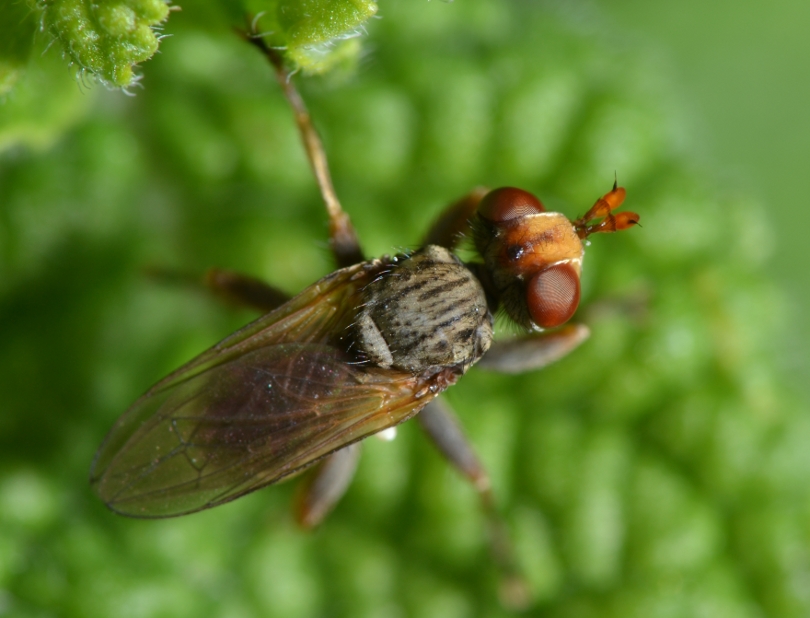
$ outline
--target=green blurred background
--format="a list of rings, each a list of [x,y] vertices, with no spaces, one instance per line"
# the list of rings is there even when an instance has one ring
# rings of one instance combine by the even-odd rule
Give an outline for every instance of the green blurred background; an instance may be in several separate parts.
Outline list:
[[[553,617],[810,616],[810,490],[810,423],[794,384],[802,382],[798,308],[806,301],[798,235],[808,214],[787,192],[788,164],[800,166],[806,120],[797,115],[803,57],[796,47],[783,54],[729,34],[749,23],[764,34],[776,9],[719,5],[711,13],[639,4],[481,1],[382,3],[355,71],[299,81],[325,139],[338,191],[371,255],[413,246],[443,205],[479,184],[513,184],[536,192],[551,209],[581,215],[618,175],[645,227],[594,241],[587,254],[580,320],[592,326],[593,338],[575,354],[545,371],[514,378],[473,371],[447,394],[490,470],[534,599],[527,614]],[[195,274],[212,265],[242,270],[295,292],[329,271],[324,215],[287,109],[264,61],[229,31],[229,5],[195,0],[169,18],[160,54],[142,65],[143,80],[134,97],[77,81],[43,36],[0,112],[0,504],[0,616],[285,616],[508,616],[497,600],[498,577],[487,552],[484,524],[474,493],[437,455],[411,423],[392,444],[368,441],[355,484],[327,523],[311,536],[297,531],[288,512],[292,486],[282,485],[200,514],[167,521],[134,521],[113,515],[91,494],[86,479],[91,457],[112,422],[153,382],[255,316],[220,305],[195,289],[156,283],[143,274],[152,265]],[[708,71],[714,66],[729,80],[759,66],[764,84],[737,106],[715,102],[735,91]],[[725,134],[762,140],[750,148],[723,141]],[[774,45],[798,41],[774,25]],[[765,97],[782,86],[786,94],[772,106]],[[741,119],[756,109],[757,128]]]
[[[674,87],[681,114],[688,115],[690,146],[697,164],[707,167],[728,188],[750,192],[763,204],[776,235],[770,273],[789,297],[785,369],[805,395],[810,394],[808,344],[810,340],[810,275],[804,230],[810,229],[810,209],[805,207],[808,163],[810,159],[810,69],[810,4],[797,0],[779,0],[772,2],[721,0],[709,3],[687,0],[677,3],[652,3],[639,0],[614,0],[596,3],[627,45],[643,47]]]

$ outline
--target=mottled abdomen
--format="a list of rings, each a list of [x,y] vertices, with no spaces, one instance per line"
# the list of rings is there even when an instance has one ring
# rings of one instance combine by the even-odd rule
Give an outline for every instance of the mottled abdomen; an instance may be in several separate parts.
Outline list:
[[[463,372],[483,356],[492,343],[492,319],[482,286],[466,266],[450,251],[442,247],[431,245],[393,264],[364,290],[364,304],[360,309],[355,326],[355,336],[361,355],[378,365],[418,373],[437,367],[454,367]]]

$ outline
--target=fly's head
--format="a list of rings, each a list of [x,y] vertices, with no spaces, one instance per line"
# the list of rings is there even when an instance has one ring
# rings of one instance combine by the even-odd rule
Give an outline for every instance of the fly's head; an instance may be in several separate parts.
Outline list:
[[[560,213],[548,212],[535,196],[520,189],[506,187],[491,191],[480,202],[472,224],[475,247],[483,259],[488,291],[504,308],[509,317],[523,327],[536,330],[559,327],[570,319],[576,310],[580,299],[580,279],[584,249],[582,241],[594,233],[613,232],[629,228],[638,223],[639,216],[633,212],[612,213],[624,202],[625,190],[614,183],[613,189],[598,200],[584,216],[573,221]]]

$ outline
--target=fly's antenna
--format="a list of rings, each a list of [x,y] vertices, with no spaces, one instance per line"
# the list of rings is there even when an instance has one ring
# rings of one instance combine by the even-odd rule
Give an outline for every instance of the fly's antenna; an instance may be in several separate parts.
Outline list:
[[[309,161],[321,193],[329,217],[331,249],[339,266],[348,266],[364,260],[357,235],[348,215],[342,208],[333,185],[325,151],[321,140],[312,122],[311,117],[301,96],[291,81],[292,73],[285,68],[283,58],[279,50],[271,47],[261,38],[245,32],[240,32],[243,38],[258,49],[269,61],[274,71],[276,79],[292,109],[297,126]]]
[[[597,200],[593,207],[582,217],[572,222],[578,236],[583,240],[595,233],[609,233],[627,229],[639,223],[639,215],[629,211],[613,214],[614,210],[621,206],[624,201],[626,193],[625,189],[617,185],[617,179],[614,179],[613,189]],[[594,223],[597,219],[602,221]]]

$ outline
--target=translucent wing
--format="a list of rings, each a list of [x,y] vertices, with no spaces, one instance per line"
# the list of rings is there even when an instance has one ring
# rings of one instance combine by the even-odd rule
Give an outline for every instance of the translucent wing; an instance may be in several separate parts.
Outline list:
[[[379,273],[368,263],[338,271],[310,287],[289,302],[232,335],[155,385],[118,420],[97,454],[91,472],[91,484],[110,508],[123,514],[140,517],[169,517],[215,506],[282,479],[338,449],[410,418],[432,398],[423,380],[413,375],[366,365],[351,364],[349,355],[337,340],[353,318],[360,289]]]

